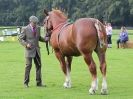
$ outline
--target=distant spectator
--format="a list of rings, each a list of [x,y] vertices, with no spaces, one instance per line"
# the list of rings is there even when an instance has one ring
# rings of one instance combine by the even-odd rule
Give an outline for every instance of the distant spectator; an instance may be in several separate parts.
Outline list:
[[[17,27],[17,33],[20,34],[21,32],[22,27],[18,26]]]
[[[126,28],[125,27],[121,27],[121,31],[119,35],[119,39],[117,41],[117,48],[119,48],[119,44],[123,45],[121,46],[124,47],[123,44],[124,46],[124,42],[125,44],[127,40],[128,42],[128,33]]]
[[[108,48],[112,48],[112,39],[111,41],[112,33],[112,28],[111,23],[108,23],[106,26],[107,39],[108,47]]]

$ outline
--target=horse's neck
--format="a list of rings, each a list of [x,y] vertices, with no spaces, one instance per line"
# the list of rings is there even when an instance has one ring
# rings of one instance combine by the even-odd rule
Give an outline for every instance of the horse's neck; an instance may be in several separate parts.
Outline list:
[[[53,22],[53,28],[55,28],[59,25],[64,23],[68,20],[66,19],[54,18],[52,24]]]

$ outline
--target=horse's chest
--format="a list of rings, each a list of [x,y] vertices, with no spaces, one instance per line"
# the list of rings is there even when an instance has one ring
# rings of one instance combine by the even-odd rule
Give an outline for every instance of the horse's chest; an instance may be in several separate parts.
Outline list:
[[[58,42],[58,35],[53,34],[51,37],[50,41],[51,45],[53,48],[54,49],[59,49]]]
[[[51,44],[52,46],[55,51],[59,51],[63,54],[67,56],[76,56],[80,55],[80,54],[77,48],[75,43],[75,39],[73,38],[76,38],[72,35],[72,31],[68,29],[63,29],[61,32],[53,34],[51,37]]]

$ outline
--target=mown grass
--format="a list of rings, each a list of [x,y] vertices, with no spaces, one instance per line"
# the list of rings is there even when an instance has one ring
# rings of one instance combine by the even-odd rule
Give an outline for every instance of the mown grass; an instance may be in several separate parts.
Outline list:
[[[42,74],[43,82],[45,82],[47,86],[46,88],[38,88],[36,87],[35,76],[35,66],[33,65],[31,72],[30,87],[28,88],[24,88],[23,84],[24,70],[25,66],[24,51],[23,47],[16,41],[17,42],[0,42],[0,99],[93,99],[132,99],[133,97],[133,86],[132,88],[133,82],[133,61],[132,63],[133,55],[133,49],[117,49],[116,46],[116,40],[118,35],[114,35],[112,36],[113,44],[113,48],[108,49],[107,52],[106,59],[107,57],[107,77],[109,93],[108,95],[100,95],[101,81],[102,77],[100,72],[98,62],[99,64],[98,59],[95,53],[93,55],[97,65],[98,76],[99,80],[99,89],[96,94],[97,95],[89,95],[88,90],[90,86],[91,81],[91,77],[87,66],[84,61],[82,57],[74,57],[72,65],[72,71],[71,75],[72,81],[72,88],[70,89],[65,89],[63,88],[64,76],[60,68],[59,63],[52,52],[49,56],[47,54],[44,43],[40,43],[41,48],[42,60]],[[116,34],[120,31],[118,30],[114,30],[113,33]],[[130,39],[132,39],[133,41],[133,35],[129,35]],[[130,32],[133,33],[132,29]]]

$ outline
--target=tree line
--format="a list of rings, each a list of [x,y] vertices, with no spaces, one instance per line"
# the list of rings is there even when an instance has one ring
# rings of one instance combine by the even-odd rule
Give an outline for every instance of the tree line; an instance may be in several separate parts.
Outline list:
[[[117,26],[122,25],[132,26],[133,24],[133,0],[0,0],[0,25],[24,25],[28,23],[28,20],[29,16],[34,15],[36,15],[39,19],[41,23],[44,17],[43,10],[45,7],[47,10],[51,10],[53,8],[59,8],[63,10],[70,19],[74,21],[79,18],[84,17],[91,17],[106,21],[112,23],[112,24]]]

